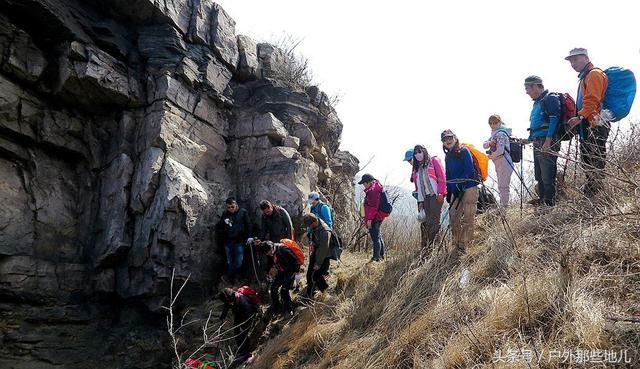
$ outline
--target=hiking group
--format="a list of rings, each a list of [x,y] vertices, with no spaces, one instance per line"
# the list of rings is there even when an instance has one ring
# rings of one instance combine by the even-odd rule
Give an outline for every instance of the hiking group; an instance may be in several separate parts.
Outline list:
[[[594,66],[585,48],[573,48],[565,59],[578,74],[579,84],[575,101],[568,93],[549,92],[545,87],[541,77],[533,75],[525,78],[524,83],[525,92],[533,101],[529,119],[529,139],[517,139],[498,114],[489,115],[490,138],[483,143],[486,153],[467,143],[461,143],[457,135],[450,130],[443,131],[440,137],[444,153],[444,165],[437,156],[430,155],[424,145],[417,145],[406,151],[404,158],[412,167],[410,180],[415,186],[414,196],[417,201],[417,219],[420,224],[421,244],[424,257],[429,255],[440,233],[444,200],[449,204],[448,215],[454,246],[462,254],[472,240],[476,213],[484,211],[493,204],[503,210],[509,206],[511,178],[514,172],[524,187],[524,178],[515,170],[514,163],[522,162],[523,146],[533,143],[533,159],[537,198],[528,203],[544,208],[555,207],[557,199],[558,161],[563,141],[577,140],[580,151],[580,162],[585,175],[585,182],[581,193],[590,200],[602,195],[606,160],[606,143],[612,123],[624,118],[629,112],[635,96],[636,85],[633,73],[628,69],[613,67],[603,70]],[[483,184],[487,178],[489,160],[494,164],[499,197],[497,202]],[[379,233],[379,224],[372,236],[374,245],[373,260],[379,260],[381,256],[376,250],[376,245],[385,243],[375,238]],[[367,173],[363,178],[374,178]]]
[[[247,210],[241,208],[235,198],[228,198],[225,202],[225,209],[215,227],[217,240],[217,244],[222,245],[226,260],[226,272],[222,280],[231,287],[223,288],[217,297],[225,304],[219,321],[224,321],[229,311],[233,313],[234,335],[238,349],[234,363],[244,363],[252,359],[249,341],[249,333],[257,316],[259,302],[257,289],[239,282],[255,278],[255,283],[268,282],[272,313],[287,318],[293,315],[295,306],[290,294],[290,290],[299,288],[301,277],[305,267],[305,253],[296,239],[296,232],[289,214],[286,209],[267,200],[259,201],[259,207],[261,214],[259,227],[252,227]],[[313,302],[316,291],[325,292],[329,287],[328,280],[331,260],[339,260],[341,253],[341,240],[333,229],[335,219],[333,209],[326,203],[322,201],[318,192],[309,192],[307,201],[311,211],[302,217],[303,231],[308,241],[308,263],[306,267],[306,288],[300,299],[300,304],[309,304]]]
[[[476,213],[493,204],[502,211],[509,206],[511,177],[515,173],[524,186],[522,175],[515,170],[514,163],[522,162],[523,146],[532,142],[537,198],[531,204],[545,208],[556,205],[557,161],[563,141],[579,141],[581,164],[586,177],[582,194],[591,199],[602,193],[606,158],[606,143],[612,123],[628,115],[635,93],[635,80],[631,71],[616,66],[605,70],[594,67],[585,48],[574,48],[565,59],[578,74],[579,84],[576,100],[566,93],[548,92],[541,77],[533,75],[524,79],[525,92],[534,101],[529,118],[529,139],[516,139],[498,113],[489,117],[490,136],[483,144],[486,153],[467,143],[462,143],[457,135],[448,129],[441,132],[440,139],[444,154],[444,163],[422,145],[416,145],[405,153],[404,160],[411,165],[411,181],[415,187],[414,196],[417,202],[417,219],[420,225],[422,257],[429,257],[437,241],[442,239],[441,225],[444,219],[442,212],[446,201],[454,249],[462,255],[473,239]],[[305,254],[296,240],[291,218],[285,209],[266,200],[260,201],[261,218],[259,231],[253,236],[247,210],[239,207],[234,197],[226,200],[226,209],[216,226],[216,234],[224,248],[227,264],[226,279],[232,286],[238,278],[269,282],[272,313],[291,317],[295,308],[289,291],[298,289],[304,268]],[[311,211],[301,218],[309,245],[306,269],[306,288],[299,300],[303,303],[312,303],[317,290],[323,293],[329,289],[330,261],[340,259],[341,241],[334,230],[336,221],[332,208],[322,200],[319,192],[310,192],[307,199]],[[364,174],[358,183],[363,186],[362,219],[372,241],[372,256],[369,263],[385,260],[385,244],[381,232],[382,223],[393,210],[392,202],[381,183],[372,174]],[[243,286],[238,288],[226,288],[219,294],[225,305],[221,320],[229,309],[233,310],[238,349],[237,362],[244,362],[251,357],[247,336],[257,312],[257,292],[253,287]],[[487,180],[489,160],[495,165],[499,198],[497,203],[483,183]],[[250,255],[251,265],[247,260],[245,254]]]

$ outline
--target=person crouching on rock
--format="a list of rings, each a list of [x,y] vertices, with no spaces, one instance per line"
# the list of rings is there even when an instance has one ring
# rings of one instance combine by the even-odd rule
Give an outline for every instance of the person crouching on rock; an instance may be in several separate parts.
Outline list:
[[[291,249],[283,244],[267,241],[262,243],[260,248],[266,255],[272,259],[273,266],[269,274],[273,275],[270,290],[272,309],[275,314],[279,313],[281,308],[283,308],[282,312],[285,317],[290,317],[293,313],[293,306],[289,291],[293,288],[296,273],[300,271],[300,265],[297,257]]]
[[[330,261],[330,247],[331,231],[327,225],[313,214],[304,214],[303,219],[304,226],[311,228],[310,241],[310,254],[309,263],[307,269],[307,290],[304,296],[312,300],[314,295],[316,288],[322,292],[329,288],[324,276],[329,273]]]
[[[258,310],[258,304],[257,295],[254,289],[245,286],[238,289],[226,288],[217,296],[225,303],[220,318],[220,322],[225,319],[229,310],[233,313],[234,334],[237,347],[237,352],[233,363],[243,363],[251,359],[251,355],[249,333]]]

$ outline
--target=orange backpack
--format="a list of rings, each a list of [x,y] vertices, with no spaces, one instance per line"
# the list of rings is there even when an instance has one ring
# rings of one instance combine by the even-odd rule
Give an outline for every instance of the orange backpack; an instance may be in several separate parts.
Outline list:
[[[488,167],[489,157],[483,152],[478,149],[473,145],[468,143],[464,143],[460,146],[466,147],[471,153],[474,161],[474,165],[476,165],[478,171],[481,178],[482,182],[486,181],[488,174]]]
[[[295,255],[299,265],[304,265],[304,261],[305,259],[304,254],[299,245],[294,241],[290,239],[281,239],[280,242],[281,243],[288,247],[294,254]]]

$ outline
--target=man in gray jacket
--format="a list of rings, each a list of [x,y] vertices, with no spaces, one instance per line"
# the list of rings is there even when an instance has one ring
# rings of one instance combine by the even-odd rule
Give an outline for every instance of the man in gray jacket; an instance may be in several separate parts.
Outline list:
[[[307,290],[304,296],[312,299],[316,288],[323,292],[329,287],[325,279],[325,275],[328,274],[330,265],[330,250],[331,230],[323,221],[319,219],[313,214],[305,214],[303,217],[303,222],[305,226],[311,228],[310,241],[311,242],[309,264],[307,270]]]

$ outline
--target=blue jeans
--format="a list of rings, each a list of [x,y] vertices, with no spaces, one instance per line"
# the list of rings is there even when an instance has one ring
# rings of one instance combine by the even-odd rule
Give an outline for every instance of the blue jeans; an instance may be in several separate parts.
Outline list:
[[[547,153],[540,152],[545,138],[541,138],[534,138],[533,142],[534,152],[534,164],[535,178],[537,182],[538,190],[541,199],[543,203],[549,206],[554,206],[556,198],[556,186],[557,164],[558,153],[561,147],[561,142],[554,139],[550,148],[551,152]]]
[[[377,259],[384,258],[384,242],[382,238],[380,233],[380,229],[382,222],[381,220],[377,221],[372,221],[370,230],[369,231],[373,244],[373,259]]]
[[[243,262],[243,243],[236,241],[225,241],[224,245],[227,263],[227,275],[231,278],[235,278],[237,273],[238,274]]]

